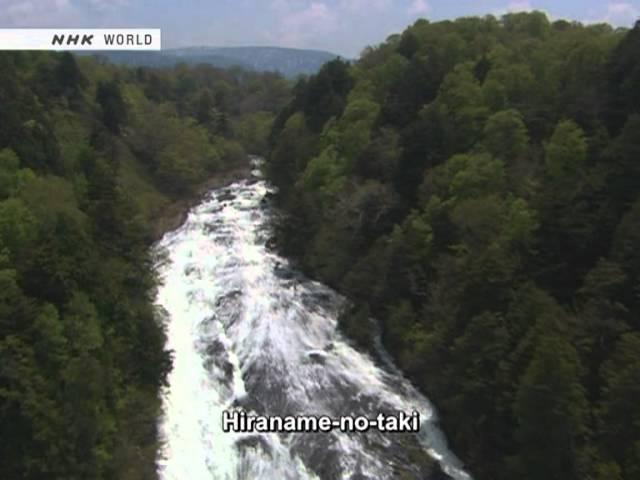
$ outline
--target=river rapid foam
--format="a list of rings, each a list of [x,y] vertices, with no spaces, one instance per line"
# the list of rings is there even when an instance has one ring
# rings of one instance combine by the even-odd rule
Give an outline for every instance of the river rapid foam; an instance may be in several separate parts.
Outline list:
[[[253,177],[213,191],[190,212],[185,223],[176,231],[166,234],[156,247],[165,256],[158,268],[163,282],[156,301],[165,313],[169,348],[173,351],[174,361],[163,396],[163,415],[159,422],[163,444],[157,464],[161,480],[249,480],[340,479],[363,480],[452,478],[456,480],[471,480],[447,445],[437,425],[433,407],[397,370],[381,348],[378,362],[353,347],[337,329],[337,316],[345,300],[326,286],[299,275],[286,260],[266,247],[274,214],[265,198],[271,188],[256,168]],[[225,433],[222,428],[222,411],[234,408],[260,415],[326,415],[336,418],[345,415],[365,415],[373,419],[380,413],[420,411],[421,429],[419,434],[383,433],[372,429],[366,433],[345,433],[334,430],[329,433]]]

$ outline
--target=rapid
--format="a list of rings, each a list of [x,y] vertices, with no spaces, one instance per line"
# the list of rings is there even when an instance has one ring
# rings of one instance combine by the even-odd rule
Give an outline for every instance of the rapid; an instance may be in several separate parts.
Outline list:
[[[442,479],[470,480],[439,429],[433,405],[402,376],[378,342],[376,359],[356,349],[337,329],[337,318],[345,300],[328,287],[299,275],[289,262],[267,247],[275,214],[266,198],[272,189],[259,172],[259,159],[255,159],[252,177],[210,192],[199,205],[191,210],[183,226],[165,235],[156,247],[162,284],[156,297],[167,329],[168,347],[173,353],[173,367],[163,394],[163,413],[160,423],[162,446],[157,465],[161,480],[325,479]],[[260,415],[326,415],[336,418],[346,415],[365,415],[373,419],[379,412],[420,412],[420,434],[383,433],[373,429],[365,433],[348,433],[335,430],[329,433],[225,433],[222,428],[222,412],[233,408]]]

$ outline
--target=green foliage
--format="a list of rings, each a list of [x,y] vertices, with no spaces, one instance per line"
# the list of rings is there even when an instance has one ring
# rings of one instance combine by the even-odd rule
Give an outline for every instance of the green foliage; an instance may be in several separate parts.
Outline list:
[[[350,68],[338,64],[297,85],[292,102],[278,114],[272,131],[267,171],[279,190],[277,200],[290,217],[277,236],[284,252],[296,257],[309,274],[340,289],[355,305],[341,317],[340,326],[365,349],[372,341],[369,317],[379,319],[384,344],[407,374],[437,405],[449,438],[477,479],[634,479],[640,471],[638,367],[640,298],[640,162],[640,116],[638,90],[640,23],[631,31],[559,21],[552,23],[540,11],[439,22],[420,21],[378,46],[368,48]],[[349,79],[341,90],[331,80]]]
[[[96,93],[96,100],[102,110],[102,120],[104,124],[112,133],[116,134],[120,132],[121,125],[124,123],[126,115],[126,107],[118,83],[114,80],[107,82],[102,82],[98,85]]]
[[[637,331],[621,336],[610,358],[603,364],[601,373],[604,384],[601,414],[603,447],[618,463],[622,468],[624,478],[633,478],[638,472],[638,440],[640,433],[640,413],[637,406],[637,398],[640,393],[639,389],[640,383],[640,336]]]
[[[166,190],[178,193],[184,193],[201,178],[206,170],[213,171],[217,167],[218,157],[217,153],[208,141],[206,132],[201,127],[185,125],[175,122],[167,125],[171,134],[172,141],[163,149],[159,152],[157,157],[158,165],[155,173]]]
[[[272,177],[277,178],[277,182],[284,189],[290,189],[295,181],[296,173],[305,169],[307,163],[313,154],[315,147],[313,140],[307,126],[303,112],[299,112],[287,119],[286,123],[279,135],[277,142],[273,147],[271,154],[271,161],[268,168]]]
[[[274,120],[274,115],[269,112],[262,111],[251,114],[247,114],[240,117],[236,122],[233,128],[241,145],[243,145],[248,152],[261,155],[266,155],[268,148],[268,144],[267,140]]]
[[[543,336],[539,339],[532,359],[520,382],[515,401],[514,412],[518,425],[516,436],[523,447],[516,468],[522,475],[532,479],[567,478],[577,478],[576,459],[580,457],[578,450],[585,431],[585,426],[588,414],[587,403],[584,390],[580,382],[580,365],[576,350],[561,336]]]
[[[52,93],[55,95],[62,95],[73,98],[80,95],[81,88],[86,86],[87,80],[81,72],[73,55],[69,52],[65,52],[61,54],[53,75],[54,88]]]
[[[5,198],[15,193],[19,181],[18,172],[19,165],[20,163],[16,153],[9,149],[0,150],[0,198]]]
[[[437,175],[441,170],[445,176],[439,180],[445,190],[441,193],[460,199],[467,197],[474,197],[490,193],[503,191],[506,185],[504,163],[485,154],[475,155],[460,154],[452,157],[445,163],[444,168],[437,167],[433,173]]]
[[[324,194],[330,194],[335,193],[341,189],[344,178],[343,174],[346,172],[345,161],[333,147],[327,147],[320,155],[310,160],[305,170],[301,179],[305,188],[316,190]]]
[[[545,161],[547,173],[553,178],[556,179],[567,176],[575,177],[575,175],[580,173],[581,169],[586,161],[588,145],[584,137],[584,133],[577,124],[571,121],[563,121],[557,125],[545,149],[546,154]]]
[[[216,172],[247,163],[241,141],[250,149],[266,145],[269,121],[288,96],[287,85],[278,75],[222,71],[206,67],[165,70],[131,70],[64,53],[1,53],[0,63],[0,301],[0,479],[154,479],[157,475],[159,392],[171,367],[171,354],[165,350],[165,332],[152,304],[157,280],[149,247],[154,235],[150,227],[170,201],[188,197]],[[251,95],[251,102],[238,107],[241,98]],[[238,118],[252,120],[243,124]]]
[[[484,129],[484,145],[491,154],[508,162],[512,162],[524,153],[527,149],[529,140],[527,130],[520,113],[516,110],[511,109],[496,113],[489,118]]]
[[[27,207],[20,199],[15,198],[11,198],[0,202],[0,241],[7,253],[13,258],[22,257],[35,238],[36,232],[36,223],[31,211]]]

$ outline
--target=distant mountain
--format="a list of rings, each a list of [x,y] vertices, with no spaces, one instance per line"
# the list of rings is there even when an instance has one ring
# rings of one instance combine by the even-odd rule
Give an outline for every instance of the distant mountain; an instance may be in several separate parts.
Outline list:
[[[98,55],[106,58],[113,63],[155,67],[169,67],[181,62],[191,65],[196,64],[209,64],[223,68],[237,66],[256,71],[276,71],[287,77],[295,77],[299,75],[308,75],[317,72],[323,64],[338,57],[338,55],[324,51],[274,47],[189,47],[185,48],[169,49],[158,52],[93,52],[94,55]]]

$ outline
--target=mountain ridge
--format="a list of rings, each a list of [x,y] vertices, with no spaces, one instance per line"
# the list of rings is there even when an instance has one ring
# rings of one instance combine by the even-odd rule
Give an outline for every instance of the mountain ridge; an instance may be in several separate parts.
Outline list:
[[[340,57],[340,55],[328,51],[271,46],[237,46],[227,47],[205,46],[189,46],[164,49],[160,52],[92,52],[91,54],[105,58],[113,63],[137,66],[143,66],[163,68],[175,66],[180,63],[185,63],[190,65],[201,64],[208,64],[223,68],[240,67],[255,71],[277,72],[289,78],[316,73],[324,63]]]

